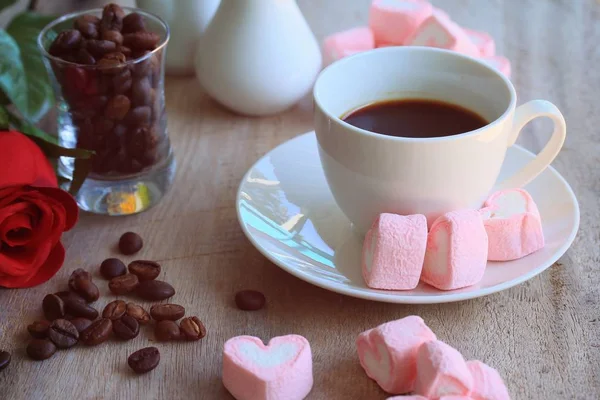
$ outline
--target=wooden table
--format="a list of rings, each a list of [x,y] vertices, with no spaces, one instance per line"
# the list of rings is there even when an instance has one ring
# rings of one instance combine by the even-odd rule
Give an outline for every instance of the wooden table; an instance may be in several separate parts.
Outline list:
[[[239,180],[255,160],[280,143],[312,129],[310,101],[272,118],[244,118],[226,111],[205,96],[193,78],[168,78],[166,91],[170,132],[179,165],[174,187],[160,205],[141,215],[119,218],[84,215],[75,229],[64,236],[68,260],[56,277],[41,286],[25,290],[0,290],[0,347],[13,352],[13,364],[0,374],[0,399],[84,398],[97,399],[129,398],[134,399],[232,399],[221,385],[220,374],[223,341],[242,333],[267,338],[292,332],[306,336],[313,346],[315,383],[309,399],[386,399],[386,395],[360,370],[354,344],[357,333],[381,323],[411,314],[421,315],[440,338],[461,350],[466,357],[480,359],[499,369],[514,399],[600,399],[600,235],[600,143],[598,139],[600,87],[600,3],[593,0],[439,0],[435,2],[465,26],[489,31],[496,39],[498,51],[513,61],[513,80],[522,102],[541,97],[555,102],[563,112],[570,128],[566,144],[554,164],[574,188],[581,205],[581,229],[572,247],[558,263],[539,276],[510,290],[474,300],[451,304],[420,306],[396,305],[364,301],[328,292],[296,279],[267,261],[245,238],[237,222],[234,201]],[[26,325],[40,316],[43,295],[64,288],[70,272],[79,266],[94,272],[103,297],[95,305],[100,309],[114,298],[96,272],[99,261],[116,254],[114,247],[121,233],[129,230],[137,231],[145,238],[145,249],[136,257],[157,260],[163,265],[162,279],[173,283],[178,292],[172,301],[184,305],[190,315],[198,315],[208,327],[208,336],[200,342],[158,344],[162,355],[161,365],[150,374],[135,377],[126,366],[126,358],[133,350],[153,344],[151,330],[144,330],[137,339],[126,343],[110,342],[94,348],[79,347],[58,353],[46,362],[32,362],[25,357]],[[318,37],[366,22],[369,0],[299,0],[300,5]],[[267,309],[253,313],[241,312],[232,304],[235,291],[247,288],[262,290],[268,298]],[[536,152],[549,135],[549,123],[533,123],[520,142]]]

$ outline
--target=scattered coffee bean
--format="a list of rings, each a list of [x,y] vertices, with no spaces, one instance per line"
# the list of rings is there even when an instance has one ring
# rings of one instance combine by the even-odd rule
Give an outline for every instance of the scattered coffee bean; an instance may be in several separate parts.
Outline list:
[[[41,321],[36,321],[26,327],[28,331],[33,338],[42,339],[47,337],[50,326],[50,322],[45,320],[39,320]]]
[[[42,304],[43,311],[45,316],[48,321],[52,321],[56,319],[63,318],[65,315],[65,309],[63,300],[59,297],[53,294],[49,294],[44,297]]]
[[[69,279],[69,288],[76,293],[82,297],[88,302],[92,302],[96,301],[99,297],[99,291],[96,285],[92,281],[92,277],[88,272],[80,268],[74,271],[71,275]]]
[[[65,304],[69,303],[70,302],[76,302],[84,304],[88,304],[87,303],[84,298],[73,292],[69,291],[60,291],[62,292],[53,293],[62,299]]]
[[[138,321],[142,325],[150,323],[150,316],[146,310],[140,306],[134,303],[127,303],[126,314],[132,317]]]
[[[138,13],[133,12],[127,15],[123,20],[123,26],[122,33],[133,33],[138,31],[142,31],[146,30],[145,24],[143,16]]]
[[[78,341],[79,337],[79,333],[75,326],[71,322],[64,319],[58,319],[53,321],[48,332],[48,336],[51,341],[59,348],[69,348],[75,345]]]
[[[138,336],[140,327],[138,322],[135,318],[125,315],[123,317],[117,320],[113,321],[113,333],[119,338],[125,340],[129,340],[134,338]]]
[[[183,306],[176,304],[158,304],[151,307],[150,313],[153,319],[157,321],[168,320],[175,321],[181,318],[185,315],[185,309]]]
[[[125,314],[126,310],[126,303],[121,300],[116,300],[107,304],[103,311],[102,316],[103,318],[107,318],[113,320],[113,321],[121,318]]]
[[[69,300],[65,301],[65,307],[66,313],[74,317],[80,317],[92,320],[95,320],[99,314],[97,310],[86,303],[82,303]]]
[[[128,364],[133,371],[139,374],[148,372],[152,370],[157,367],[160,361],[160,354],[159,350],[155,347],[148,347],[137,351],[131,354],[128,358]]]
[[[103,277],[108,280],[118,276],[124,275],[126,272],[126,267],[124,263],[120,260],[116,258],[108,258],[101,263],[100,268],[100,272]]]
[[[137,276],[132,274],[127,274],[120,276],[116,277],[110,280],[109,284],[109,288],[111,292],[117,295],[122,295],[131,292],[137,288],[139,284],[139,280]]]
[[[145,300],[156,301],[164,300],[171,297],[175,294],[175,289],[171,285],[166,282],[157,280],[150,280],[148,281],[140,282],[136,290],[137,295]]]
[[[71,320],[70,321],[80,334],[82,332],[86,329],[92,324],[92,320],[85,318],[75,318]]]
[[[129,272],[136,275],[140,281],[154,280],[159,276],[161,271],[161,267],[159,263],[152,261],[141,260],[137,260],[130,263],[128,267]]]
[[[122,254],[127,255],[131,255],[136,253],[143,248],[143,242],[141,237],[137,234],[133,232],[127,232],[122,235],[119,241],[119,248]]]
[[[176,322],[169,320],[164,320],[158,322],[155,327],[155,336],[158,341],[171,341],[180,340],[182,337],[180,329]]]
[[[2,370],[6,368],[10,363],[11,359],[11,355],[9,352],[5,351],[0,351],[0,370]]]
[[[235,302],[238,308],[242,310],[249,311],[261,310],[264,306],[266,301],[264,294],[260,292],[252,290],[245,290],[237,293],[235,297]]]
[[[102,318],[95,321],[86,329],[81,333],[80,337],[80,341],[89,346],[92,346],[100,344],[106,341],[110,336],[112,329],[112,321],[107,318]]]
[[[206,336],[206,329],[204,325],[196,316],[184,318],[180,323],[180,328],[183,338],[190,341],[194,341],[202,339]]]
[[[50,47],[49,51],[51,55],[57,56],[76,49],[81,45],[83,39],[81,34],[78,30],[73,29],[60,32]]]
[[[98,17],[91,15],[87,14],[81,16],[74,21],[74,27],[79,30],[79,31],[85,38],[90,39],[96,39],[98,36],[98,25],[100,21]]]
[[[130,48],[134,51],[145,50],[153,50],[157,45],[160,40],[160,36],[154,32],[142,31],[138,31],[140,32],[131,33],[123,35],[123,44]]]
[[[106,5],[103,9],[102,18],[100,24],[101,31],[105,31],[114,30],[120,31],[123,26],[123,20],[125,16],[125,12],[119,5],[112,3]]]
[[[57,349],[54,343],[47,339],[32,339],[29,343],[26,349],[27,354],[31,359],[40,361],[45,360],[51,357],[55,353]]]

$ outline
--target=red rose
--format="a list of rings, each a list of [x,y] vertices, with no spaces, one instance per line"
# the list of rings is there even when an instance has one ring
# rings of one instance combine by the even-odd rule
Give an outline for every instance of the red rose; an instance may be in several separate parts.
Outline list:
[[[66,192],[58,188],[56,176],[52,167],[38,146],[23,134],[12,131],[0,131],[0,286],[11,288],[31,287],[47,281],[58,271],[64,262],[65,250],[60,241],[62,233],[73,227],[78,217],[78,207],[73,198]]]

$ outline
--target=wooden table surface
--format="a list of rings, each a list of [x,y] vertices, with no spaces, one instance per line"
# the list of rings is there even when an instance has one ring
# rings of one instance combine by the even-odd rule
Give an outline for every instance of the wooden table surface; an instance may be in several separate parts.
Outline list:
[[[169,129],[179,166],[173,188],[160,205],[140,215],[118,218],[84,215],[74,230],[63,236],[68,255],[64,267],[49,283],[27,290],[0,290],[0,348],[13,352],[13,362],[7,370],[0,372],[0,398],[5,399],[180,399],[232,399],[220,382],[222,344],[230,337],[247,333],[264,339],[293,332],[309,339],[314,353],[314,388],[308,399],[386,399],[385,393],[366,377],[358,363],[354,342],[359,332],[384,322],[413,314],[421,315],[440,338],[461,350],[468,359],[480,359],[500,370],[514,399],[600,399],[600,142],[598,134],[600,123],[600,3],[594,0],[433,0],[461,24],[489,31],[496,40],[498,51],[513,61],[513,79],[521,102],[541,97],[556,103],[567,119],[568,138],[554,165],[573,187],[581,205],[581,228],[571,249],[552,268],[522,285],[480,299],[440,305],[392,305],[361,300],[332,293],[296,279],[266,260],[246,239],[237,222],[234,204],[237,187],[245,171],[261,156],[280,143],[312,129],[312,111],[309,100],[280,115],[268,118],[245,118],[226,111],[204,95],[194,78],[168,78],[166,86]],[[95,305],[100,309],[114,298],[97,273],[99,261],[117,254],[114,247],[121,233],[130,230],[142,234],[146,247],[135,257],[160,261],[163,266],[162,279],[173,283],[178,293],[170,301],[184,305],[190,315],[198,315],[207,325],[208,336],[200,342],[158,344],[163,358],[157,370],[143,376],[134,376],[127,367],[126,358],[134,350],[153,344],[151,330],[145,330],[134,340],[123,344],[113,341],[91,348],[79,347],[59,352],[47,362],[33,362],[25,357],[26,325],[41,316],[41,300],[46,293],[64,289],[70,272],[79,267],[93,271],[103,296]],[[317,37],[366,22],[369,0],[298,0]],[[269,302],[265,310],[252,313],[238,311],[233,304],[234,292],[248,288],[264,291]],[[519,142],[537,152],[549,135],[549,124],[533,123]]]

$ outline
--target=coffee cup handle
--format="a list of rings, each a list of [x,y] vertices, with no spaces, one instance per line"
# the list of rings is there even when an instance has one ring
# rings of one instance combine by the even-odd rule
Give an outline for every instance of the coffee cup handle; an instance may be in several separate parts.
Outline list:
[[[540,153],[530,162],[512,176],[501,182],[498,186],[499,190],[522,187],[529,183],[551,164],[559,152],[562,147],[566,137],[566,125],[564,117],[555,105],[550,102],[543,100],[532,100],[518,107],[515,112],[513,123],[513,130],[508,139],[507,147],[512,146],[516,141],[524,126],[533,119],[540,117],[549,117],[553,122],[554,126],[554,130],[550,139]]]

